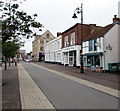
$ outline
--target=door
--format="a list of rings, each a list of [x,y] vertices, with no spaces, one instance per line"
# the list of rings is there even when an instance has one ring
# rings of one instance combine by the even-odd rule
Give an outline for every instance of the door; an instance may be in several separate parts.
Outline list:
[[[91,70],[94,70],[94,57],[92,55],[90,59],[91,66]]]

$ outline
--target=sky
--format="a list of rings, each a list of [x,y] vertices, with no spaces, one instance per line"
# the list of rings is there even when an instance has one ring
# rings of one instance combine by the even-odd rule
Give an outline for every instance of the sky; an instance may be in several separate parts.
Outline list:
[[[31,15],[35,13],[37,13],[38,14],[37,21],[41,23],[44,27],[41,32],[38,32],[37,30],[37,34],[42,34],[47,30],[49,30],[56,38],[57,32],[63,32],[71,27],[77,23],[81,23],[81,19],[80,14],[79,14],[77,19],[73,19],[72,16],[76,8],[81,6],[81,3],[83,3],[83,23],[86,24],[95,24],[98,26],[105,26],[112,23],[112,18],[113,20],[114,15],[118,15],[118,3],[120,0],[27,0],[21,4],[20,5],[21,10],[23,10],[29,14]],[[32,52],[32,42],[34,39],[35,38],[31,38],[33,39],[25,40],[25,46],[20,49],[25,49],[28,54],[31,50]]]

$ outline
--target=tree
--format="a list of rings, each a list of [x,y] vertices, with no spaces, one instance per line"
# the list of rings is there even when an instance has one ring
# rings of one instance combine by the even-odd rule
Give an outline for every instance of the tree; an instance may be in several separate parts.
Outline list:
[[[19,10],[19,6],[18,1],[16,4],[16,2],[12,4],[11,1],[12,0],[6,0],[6,1],[2,7],[2,9],[0,9],[2,12],[2,17],[1,15],[2,21],[2,37],[3,57],[4,55],[6,59],[5,60],[7,59],[9,54],[7,53],[11,53],[7,50],[11,50],[10,47],[5,47],[8,45],[19,44],[21,43],[22,38],[26,38],[27,39],[31,38],[37,34],[31,29],[36,28],[37,28],[41,31],[42,26],[43,28],[42,24],[36,21],[37,14],[35,14],[32,16],[27,14],[26,12]]]
[[[18,53],[17,50],[18,50],[20,45],[15,43],[16,42],[7,41],[9,42],[5,42],[2,48],[3,54],[5,58],[5,70],[7,70],[7,59],[13,57]]]
[[[41,24],[35,20],[37,16],[37,14],[32,15],[34,16],[27,15],[27,13],[23,11],[20,11],[18,10],[19,6],[18,4],[13,4],[11,5],[10,1],[9,3],[5,3],[5,6],[3,8],[2,19],[3,17],[2,26],[2,42],[4,42],[8,40],[20,41],[22,37],[27,38],[27,39],[32,38],[35,34],[32,29],[33,28],[40,28],[41,31],[42,25],[43,24]]]

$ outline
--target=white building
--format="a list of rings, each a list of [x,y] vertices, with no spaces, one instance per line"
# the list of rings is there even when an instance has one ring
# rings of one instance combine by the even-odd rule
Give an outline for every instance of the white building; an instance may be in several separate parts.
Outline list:
[[[70,66],[80,66],[80,52],[81,46],[79,45],[74,45],[72,46],[66,47],[62,49],[63,59],[62,60],[62,64]]]
[[[118,43],[118,42],[120,38],[120,21],[119,21],[120,19],[115,17],[114,15],[113,21],[114,23],[98,29],[94,31],[90,34],[86,40],[85,39],[83,43],[83,47],[84,63],[85,69],[92,70],[100,71],[105,70],[109,70],[108,65],[110,63],[116,63],[120,62],[120,60],[119,55],[120,51],[118,50],[120,47]]]
[[[62,37],[61,35],[57,37],[51,41],[45,44],[45,62],[59,63],[63,62],[62,61],[62,39],[61,41]]]
[[[120,18],[120,0],[118,3],[118,18]]]

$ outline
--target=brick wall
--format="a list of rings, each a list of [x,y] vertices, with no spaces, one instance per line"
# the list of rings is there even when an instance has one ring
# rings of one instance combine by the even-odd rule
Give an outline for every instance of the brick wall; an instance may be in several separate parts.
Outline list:
[[[68,40],[69,44],[68,46],[70,46],[70,34],[73,32],[75,32],[75,45],[80,45],[81,43],[81,27],[82,25],[77,23],[78,24],[76,24],[72,27],[62,33],[62,48],[64,48],[64,37],[67,36],[68,36]],[[91,31],[95,29],[96,28],[93,28],[97,26],[94,24],[87,25],[83,24],[83,35],[83,39],[87,37],[91,32]]]

